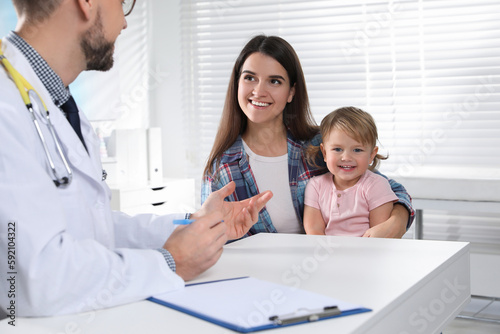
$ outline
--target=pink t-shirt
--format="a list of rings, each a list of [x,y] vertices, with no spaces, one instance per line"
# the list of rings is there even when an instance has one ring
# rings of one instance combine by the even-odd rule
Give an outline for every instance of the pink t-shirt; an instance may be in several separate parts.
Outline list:
[[[398,199],[392,190],[388,181],[383,177],[370,171],[366,171],[354,186],[345,190],[337,190],[333,181],[333,175],[329,173],[312,178],[306,186],[304,204],[320,210],[326,224],[325,235],[350,236],[362,236],[369,228],[369,211],[374,209],[388,202],[396,201]]]

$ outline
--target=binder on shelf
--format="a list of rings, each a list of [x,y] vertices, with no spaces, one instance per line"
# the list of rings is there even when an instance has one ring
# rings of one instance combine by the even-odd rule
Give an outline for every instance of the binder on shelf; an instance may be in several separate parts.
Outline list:
[[[151,297],[149,300],[238,332],[245,333],[300,324],[371,311],[367,308],[308,291],[249,277],[237,278],[186,285],[185,289]]]
[[[151,183],[161,183],[163,179],[162,156],[162,140],[161,129],[157,127],[147,129],[147,146],[148,168],[148,178]]]

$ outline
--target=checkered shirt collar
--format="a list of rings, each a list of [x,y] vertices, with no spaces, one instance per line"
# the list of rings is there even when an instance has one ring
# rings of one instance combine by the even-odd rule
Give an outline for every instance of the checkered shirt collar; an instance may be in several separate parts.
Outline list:
[[[48,91],[54,103],[59,107],[69,99],[70,95],[69,90],[64,85],[62,80],[51,68],[35,49],[29,45],[26,41],[14,32],[12,32],[7,36],[7,40],[17,47],[27,59],[34,71]]]

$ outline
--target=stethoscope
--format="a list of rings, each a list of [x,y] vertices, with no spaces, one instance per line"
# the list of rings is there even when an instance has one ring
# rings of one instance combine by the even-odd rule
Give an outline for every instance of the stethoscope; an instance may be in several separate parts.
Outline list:
[[[66,187],[71,183],[73,173],[67,161],[67,158],[61,148],[61,144],[56,135],[52,124],[47,106],[39,95],[32,86],[9,62],[4,55],[1,49],[1,40],[0,43],[0,60],[6,70],[10,75],[18,89],[29,112],[45,152],[46,157],[53,176],[53,181],[57,187]],[[34,108],[35,106],[41,116],[46,119],[47,126],[55,144],[59,157],[64,165],[65,171],[61,176],[56,169],[54,162],[50,153],[44,136],[41,130],[40,125],[35,115]]]

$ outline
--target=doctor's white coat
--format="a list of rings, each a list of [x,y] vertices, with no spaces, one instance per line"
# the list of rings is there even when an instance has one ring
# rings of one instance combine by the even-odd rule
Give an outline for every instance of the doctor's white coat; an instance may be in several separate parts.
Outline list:
[[[158,217],[151,215],[130,216],[110,210],[110,190],[102,179],[102,169],[100,160],[98,139],[85,116],[81,113],[83,135],[88,149],[88,153],[62,113],[52,102],[49,94],[19,50],[4,38],[1,45],[6,57],[37,91],[48,106],[54,127],[73,172],[73,181],[68,188],[57,188],[53,183],[44,152],[30,116],[15,85],[0,65],[0,289],[0,307],[10,315],[14,303],[16,316],[39,316],[72,313],[107,307],[140,300],[155,294],[183,288],[184,281],[169,269],[161,253],[153,249],[161,247],[174,229],[173,219],[184,218],[183,214]],[[58,171],[63,170],[47,127],[42,123],[42,128],[53,158],[58,164]],[[10,268],[7,259],[14,249],[16,254]],[[16,285],[10,285],[13,277]]]

